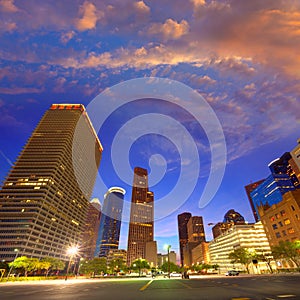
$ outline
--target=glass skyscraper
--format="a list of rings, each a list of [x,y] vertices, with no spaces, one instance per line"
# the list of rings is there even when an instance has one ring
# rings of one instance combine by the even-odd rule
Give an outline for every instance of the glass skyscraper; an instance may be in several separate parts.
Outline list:
[[[100,221],[99,235],[97,245],[96,251],[99,251],[95,254],[100,257],[107,257],[110,250],[118,249],[119,243],[121,223],[123,205],[125,190],[119,187],[111,187],[105,195],[104,198],[103,208]]]

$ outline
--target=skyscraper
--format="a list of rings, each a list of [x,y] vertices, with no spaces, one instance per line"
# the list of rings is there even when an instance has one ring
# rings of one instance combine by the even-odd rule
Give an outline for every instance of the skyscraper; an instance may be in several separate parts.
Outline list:
[[[257,181],[253,183],[248,184],[250,185],[245,186],[246,193],[252,210],[255,221],[257,222],[259,221],[259,217],[255,208],[255,206],[253,200],[251,196],[251,192],[255,189],[262,183],[263,183],[265,179],[263,179],[258,181]]]
[[[179,243],[180,247],[180,258],[181,264],[183,267],[184,263],[184,259],[183,250],[185,246],[188,242],[188,235],[187,224],[192,215],[190,214],[192,213],[185,212],[181,214],[180,214],[177,216],[178,222]]]
[[[107,257],[109,250],[118,249],[119,243],[121,223],[123,205],[125,190],[119,187],[111,187],[105,195],[104,198],[103,208],[101,216],[99,234],[97,245],[98,257]]]
[[[0,258],[9,261],[15,257],[15,249],[19,250],[19,255],[38,258],[49,256],[67,260],[66,251],[71,246],[81,242],[83,228],[85,224],[89,203],[101,158],[102,148],[100,141],[95,133],[84,106],[80,104],[53,104],[44,115],[29,139],[11,170],[0,191]],[[81,138],[72,139],[80,123]],[[81,173],[80,185],[75,173]],[[88,155],[90,150],[93,154],[93,160]],[[73,158],[74,148],[76,153],[76,159]]]
[[[101,210],[101,206],[99,200],[95,198],[90,202],[86,219],[86,223],[85,223],[82,241],[81,253],[81,256],[87,259],[92,259],[96,250],[96,245],[98,234],[100,224]]]
[[[148,186],[148,175],[147,170],[139,167],[134,168],[134,175],[132,191],[131,207],[128,240],[127,261],[127,265],[130,266],[135,259],[143,258],[144,260],[146,257],[146,242],[153,242],[154,222],[154,197],[153,192],[149,191]]]

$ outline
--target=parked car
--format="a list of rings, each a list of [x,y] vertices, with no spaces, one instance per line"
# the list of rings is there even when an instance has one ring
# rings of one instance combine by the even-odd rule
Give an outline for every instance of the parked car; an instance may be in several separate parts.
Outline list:
[[[235,270],[230,270],[224,275],[229,276],[238,276],[239,275],[239,271]]]
[[[172,272],[171,274],[170,272],[170,277],[182,277],[182,274],[180,273]]]

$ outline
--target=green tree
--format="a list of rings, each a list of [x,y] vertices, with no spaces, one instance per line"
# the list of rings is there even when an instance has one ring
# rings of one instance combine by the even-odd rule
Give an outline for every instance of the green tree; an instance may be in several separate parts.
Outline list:
[[[271,273],[273,273],[274,272],[272,268],[271,263],[274,259],[271,252],[266,253],[264,252],[260,253],[256,253],[255,257],[253,257],[259,261],[265,262],[267,265]]]
[[[180,272],[180,267],[175,264],[172,262],[170,262],[170,272]],[[168,272],[168,262],[165,262],[165,263],[161,265],[161,270],[164,272]]]
[[[144,259],[137,259],[133,261],[131,266],[129,267],[133,270],[138,270],[139,274],[140,277],[141,274],[141,270],[144,269],[150,269],[150,266],[148,262]]]
[[[126,265],[123,259],[119,258],[111,260],[108,266],[112,273],[114,273],[126,270]]]
[[[107,271],[107,262],[106,258],[98,258],[98,257],[91,260],[87,261],[81,263],[81,266],[80,271],[85,274],[93,274],[93,275],[97,274],[106,273]]]
[[[231,263],[238,263],[243,264],[246,268],[248,275],[249,273],[249,266],[256,254],[254,253],[256,252],[251,252],[246,248],[242,248],[242,247],[234,250],[233,252],[229,253],[229,258],[232,260]]]
[[[27,258],[26,256],[22,256],[15,259],[13,262],[9,263],[9,266],[18,269],[23,269],[26,277],[27,277],[28,273],[31,272],[35,271],[39,269],[39,260],[36,258]]]
[[[281,241],[278,245],[271,247],[272,255],[273,255],[275,259],[281,259],[279,258],[289,259],[296,265],[299,270],[300,268],[300,241],[296,241],[292,242],[288,241]]]
[[[41,270],[45,270],[45,275],[48,276],[48,275],[51,270],[55,271],[56,270],[63,270],[65,267],[65,262],[62,261],[56,258],[50,257],[46,257],[40,260],[40,268]]]

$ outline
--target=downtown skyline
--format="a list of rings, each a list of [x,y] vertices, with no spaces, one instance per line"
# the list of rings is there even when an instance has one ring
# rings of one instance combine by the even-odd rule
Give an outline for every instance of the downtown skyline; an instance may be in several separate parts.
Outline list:
[[[1,17],[4,21],[0,31],[2,42],[0,54],[1,67],[0,104],[0,182],[4,179],[44,112],[54,103],[81,103],[87,106],[98,94],[120,82],[141,77],[155,77],[168,78],[181,82],[195,90],[209,103],[219,120],[225,136],[227,151],[227,162],[222,184],[211,202],[202,209],[197,206],[208,174],[209,164],[209,145],[201,126],[194,126],[192,117],[181,109],[166,103],[145,99],[120,108],[106,120],[98,135],[104,149],[99,174],[108,187],[119,186],[126,190],[125,201],[130,202],[131,186],[118,178],[111,161],[110,152],[114,134],[129,120],[141,114],[156,113],[165,114],[186,125],[197,145],[201,162],[200,177],[195,189],[181,207],[169,215],[155,222],[154,238],[158,243],[158,252],[165,252],[163,245],[168,244],[179,254],[179,245],[177,229],[177,215],[187,211],[203,218],[207,240],[212,239],[211,227],[206,224],[220,222],[228,209],[234,209],[243,215],[248,222],[255,221],[243,186],[269,176],[268,163],[296,146],[299,135],[299,23],[300,5],[295,1],[253,1],[249,3],[234,1],[173,1],[168,4],[156,4],[149,1],[65,1],[58,6],[49,1],[37,4],[33,1],[11,1],[0,1]],[[132,182],[134,167],[142,167],[150,171],[149,157],[157,153],[163,156],[168,164],[165,178],[151,188],[158,199],[167,193],[176,182],[180,170],[179,156],[173,144],[166,138],[153,134],[134,141],[129,157],[131,176],[127,182]],[[120,248],[127,249],[128,223],[121,226]],[[96,183],[92,198],[98,198],[103,204],[103,195],[107,192]],[[171,138],[176,133],[169,131],[166,136]],[[158,157],[153,163],[158,166],[161,162]],[[193,162],[185,161],[188,166],[193,167]]]

